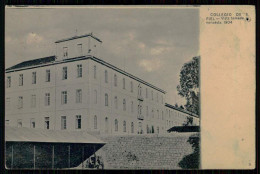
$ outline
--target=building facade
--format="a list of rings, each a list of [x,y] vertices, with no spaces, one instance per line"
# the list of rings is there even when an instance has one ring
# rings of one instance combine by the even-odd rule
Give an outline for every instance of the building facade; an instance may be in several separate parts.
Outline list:
[[[98,58],[101,47],[102,41],[91,34],[83,35],[56,41],[56,55],[23,62],[6,69],[6,104],[5,115],[6,125],[21,127],[61,130],[84,130],[106,134],[132,134],[165,133],[171,127],[177,125],[181,125],[188,117],[192,117],[194,126],[199,124],[199,120],[198,116],[176,108],[170,105],[165,103],[166,92],[159,88],[112,65]]]

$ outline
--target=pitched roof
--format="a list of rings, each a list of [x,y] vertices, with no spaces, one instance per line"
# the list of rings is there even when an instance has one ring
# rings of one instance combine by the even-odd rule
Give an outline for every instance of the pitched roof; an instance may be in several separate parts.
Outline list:
[[[69,38],[62,39],[55,42],[56,43],[64,42],[67,41],[76,39],[86,37],[91,37],[98,41],[102,43],[102,41],[96,37],[92,35],[94,34],[91,33],[87,34],[78,36],[74,36]]]
[[[34,142],[55,143],[76,143],[97,144],[104,144],[106,143],[97,138],[89,134],[85,131],[78,131],[58,130],[51,130],[39,129],[27,128],[23,127],[21,128],[6,126],[5,129],[5,141],[10,142]]]
[[[104,60],[94,57],[89,58],[91,59],[110,68],[127,76],[140,82],[157,90],[165,94],[167,92],[163,90],[143,80],[127,72],[120,69],[121,68],[116,67],[113,65],[109,63],[104,61]]]
[[[171,128],[166,131],[168,132],[175,132],[173,131],[180,132],[200,132],[200,126],[173,126],[175,127],[171,127]]]
[[[39,65],[48,63],[56,61],[55,60],[55,56],[48,56],[50,57],[45,57],[31,60],[22,62],[6,69],[7,71],[10,70],[20,68],[31,66]]]
[[[171,108],[171,109],[175,109],[176,110],[190,115],[196,117],[200,117],[194,113],[190,112],[186,110],[184,110],[174,106],[167,103],[165,103],[165,106]]]
[[[91,56],[88,55],[86,56],[77,57],[65,59],[59,61],[55,61],[55,56],[51,56],[48,58],[53,57],[53,59],[42,61],[38,61],[45,58],[35,59],[30,61],[26,61],[18,64],[7,69],[6,68],[6,73],[23,70],[29,68],[37,68],[37,65],[47,66],[52,65],[69,62],[81,60],[90,59],[95,61],[110,68],[127,76],[140,82],[157,90],[165,94],[167,92],[155,86],[133,75],[127,72],[122,70],[119,68],[98,58]],[[39,63],[40,62],[42,63]],[[51,64],[48,64],[49,63]]]

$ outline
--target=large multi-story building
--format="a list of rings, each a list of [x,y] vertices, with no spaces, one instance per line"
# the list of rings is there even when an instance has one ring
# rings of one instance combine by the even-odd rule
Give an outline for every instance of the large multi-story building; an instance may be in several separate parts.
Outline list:
[[[6,69],[6,113],[5,115],[6,125],[22,127],[62,130],[84,130],[110,134],[128,134],[161,133],[166,132],[170,127],[183,124],[188,117],[192,117],[195,125],[199,125],[199,118],[195,115],[165,103],[166,92],[159,88],[112,65],[98,58],[101,47],[102,41],[91,34],[76,36],[61,40],[56,41],[56,55],[27,61],[18,64]]]

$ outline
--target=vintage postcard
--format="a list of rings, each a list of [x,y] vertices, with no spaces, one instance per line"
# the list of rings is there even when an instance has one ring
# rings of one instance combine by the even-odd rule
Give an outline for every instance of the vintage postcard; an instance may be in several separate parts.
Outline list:
[[[6,6],[5,12],[5,169],[54,169],[101,170],[118,169],[125,170],[148,169],[251,169],[255,168],[255,6],[65,6],[30,6],[24,7]]]

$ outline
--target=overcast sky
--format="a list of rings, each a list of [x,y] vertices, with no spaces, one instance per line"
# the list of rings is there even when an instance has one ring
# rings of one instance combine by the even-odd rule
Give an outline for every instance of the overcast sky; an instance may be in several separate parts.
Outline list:
[[[102,46],[101,58],[106,61],[166,91],[166,102],[173,104],[177,103],[184,104],[184,99],[177,95],[176,87],[179,83],[179,76],[180,70],[183,64],[199,54],[199,9],[191,8],[92,8],[49,8],[45,9],[33,8],[7,8],[5,16],[5,43],[6,68],[26,60],[34,59],[51,55],[55,55],[55,41],[61,39],[73,36],[77,35],[86,34],[92,32],[97,37],[103,41]]]

